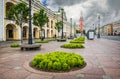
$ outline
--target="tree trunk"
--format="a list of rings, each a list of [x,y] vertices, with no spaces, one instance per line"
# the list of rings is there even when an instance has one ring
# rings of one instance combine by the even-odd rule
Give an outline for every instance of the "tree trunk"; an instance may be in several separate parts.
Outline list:
[[[21,32],[21,45],[23,42],[23,31],[22,24],[20,24]]]

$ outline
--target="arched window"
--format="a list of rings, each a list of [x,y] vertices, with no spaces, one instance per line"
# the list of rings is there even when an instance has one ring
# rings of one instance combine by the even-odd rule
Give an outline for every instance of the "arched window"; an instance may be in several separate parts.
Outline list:
[[[11,6],[15,5],[13,3],[9,2],[7,2],[6,5],[6,18],[8,16],[7,14],[8,10],[12,7]]]

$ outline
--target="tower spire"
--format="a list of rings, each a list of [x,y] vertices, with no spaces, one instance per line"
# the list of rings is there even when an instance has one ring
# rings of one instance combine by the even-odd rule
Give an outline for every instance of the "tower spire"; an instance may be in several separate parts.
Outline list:
[[[82,36],[83,32],[84,26],[83,14],[81,10],[80,18],[80,22],[79,26],[81,34]]]

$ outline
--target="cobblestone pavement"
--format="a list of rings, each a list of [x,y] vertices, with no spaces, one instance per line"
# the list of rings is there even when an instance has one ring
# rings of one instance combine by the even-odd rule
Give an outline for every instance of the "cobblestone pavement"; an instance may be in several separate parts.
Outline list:
[[[120,41],[116,41],[104,39],[100,38],[102,39],[86,40],[84,49],[68,49],[60,48],[60,44],[61,45],[64,43],[66,43],[70,41],[68,40],[67,42],[51,42],[44,44],[42,44],[42,46],[41,50],[27,51],[21,51],[20,48],[16,48],[4,47],[0,48],[0,79],[120,79]],[[87,63],[86,67],[85,67],[82,69],[75,71],[68,72],[62,73],[55,73],[39,71],[33,69],[29,67],[28,63],[33,57],[34,56],[39,53],[45,53],[50,52],[53,51],[60,51],[75,52],[82,55]],[[2,44],[4,44],[3,42]]]

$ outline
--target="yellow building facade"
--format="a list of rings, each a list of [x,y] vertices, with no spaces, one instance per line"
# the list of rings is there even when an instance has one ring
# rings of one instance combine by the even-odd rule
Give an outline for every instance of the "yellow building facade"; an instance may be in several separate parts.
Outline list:
[[[27,3],[28,3],[28,0],[2,0],[0,3],[0,16],[1,14],[0,19],[0,41],[15,40],[20,40],[21,38],[21,31],[20,26],[16,25],[15,22],[16,21],[8,20],[7,17],[7,12],[10,8],[11,6],[15,5],[20,2],[23,1]],[[45,24],[43,28],[45,32],[45,38],[50,38],[56,36],[54,35],[58,35],[58,33],[56,29],[55,28],[55,23],[59,20],[61,19],[56,18],[56,13],[50,9],[45,6],[42,5],[39,0],[35,0],[35,2],[32,2],[32,15],[36,13],[42,8],[44,9],[47,14],[48,18],[49,18],[49,22]],[[23,23],[22,27],[23,29],[23,35],[22,33],[23,39],[28,39],[29,31],[29,24],[27,23]],[[39,38],[39,35],[42,35],[40,34],[39,33],[39,29],[40,31],[39,27],[32,24],[32,34],[33,38]],[[67,21],[65,16],[67,15],[64,15],[65,19],[64,22],[65,22]],[[60,15],[59,18],[61,18]],[[65,23],[63,23],[65,24],[67,23]]]

